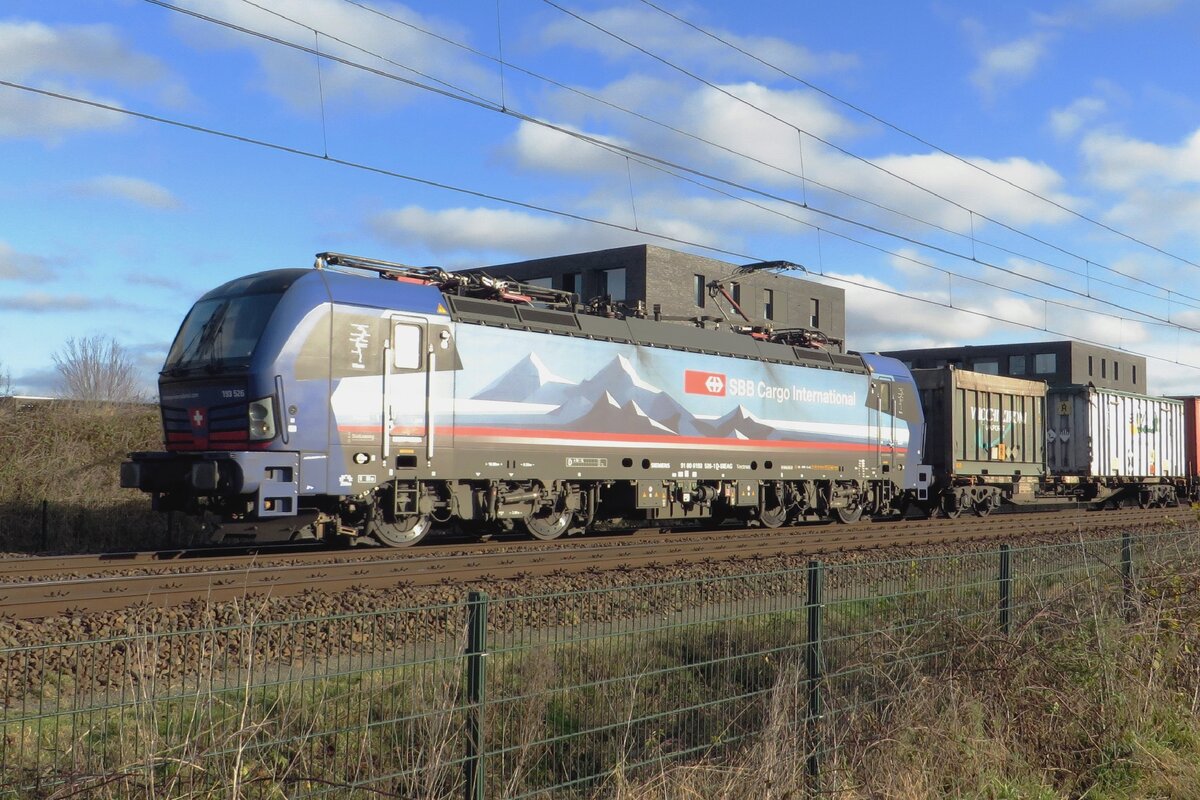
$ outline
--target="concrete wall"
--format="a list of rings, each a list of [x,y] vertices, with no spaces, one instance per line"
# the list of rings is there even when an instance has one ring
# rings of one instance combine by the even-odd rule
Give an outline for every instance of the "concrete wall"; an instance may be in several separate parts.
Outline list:
[[[934,367],[952,363],[965,369],[981,371],[980,367],[994,362],[997,367],[996,374],[1045,381],[1052,386],[1090,383],[1101,388],[1140,393],[1146,392],[1146,358],[1115,350],[1073,341],[1022,343],[890,351],[886,354],[906,362],[917,368]],[[1038,355],[1054,355],[1055,367],[1053,371],[1037,371]]]
[[[696,304],[695,277],[701,275],[704,283],[732,275],[736,266],[726,262],[651,245],[626,247],[490,266],[483,271],[524,281],[550,277],[553,288],[564,288],[569,275],[579,275],[575,288],[584,301],[605,293],[605,270],[625,269],[626,302],[645,301],[648,315],[658,303],[664,316],[694,317],[704,315],[741,321],[723,298],[711,298],[703,291],[703,307]],[[773,291],[773,317],[769,321],[774,328],[811,327],[811,314],[816,300],[818,315],[818,329],[832,338],[843,340],[845,336],[845,295],[843,290],[788,275],[762,272],[737,279],[740,289],[740,305],[756,323],[765,323],[764,290]]]

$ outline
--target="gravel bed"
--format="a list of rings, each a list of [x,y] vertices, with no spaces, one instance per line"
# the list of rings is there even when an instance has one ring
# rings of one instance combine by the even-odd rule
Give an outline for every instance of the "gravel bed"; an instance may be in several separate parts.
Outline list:
[[[351,590],[330,595],[317,589],[294,597],[247,597],[228,603],[193,602],[166,609],[143,606],[105,613],[80,613],[34,621],[0,620],[0,702],[11,707],[25,698],[119,690],[153,679],[157,685],[180,685],[212,680],[218,671],[265,663],[299,663],[344,656],[395,653],[420,642],[438,642],[447,654],[460,649],[464,622],[463,606],[468,589],[481,589],[497,600],[489,609],[489,628],[498,631],[514,631],[643,617],[648,613],[665,614],[705,605],[796,593],[798,571],[803,571],[811,556],[783,555],[698,563],[663,563],[636,568],[520,577],[472,584]],[[911,561],[938,556],[995,553],[999,543],[993,540],[931,545],[915,545],[822,554],[821,558],[829,565],[878,565],[857,573],[866,584],[911,577]],[[1120,533],[1067,531],[1008,540],[1022,547],[1111,538]],[[1173,529],[1166,524],[1129,530],[1137,535]],[[952,560],[937,562],[936,571],[953,572]],[[545,595],[533,602],[503,600]],[[247,635],[248,622],[255,622],[254,636]],[[931,583],[924,573],[920,585]],[[630,591],[597,592],[625,588]]]

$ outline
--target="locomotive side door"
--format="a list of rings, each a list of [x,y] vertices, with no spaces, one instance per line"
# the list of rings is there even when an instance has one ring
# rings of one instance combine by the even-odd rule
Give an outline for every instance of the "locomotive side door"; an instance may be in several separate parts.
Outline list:
[[[894,459],[896,434],[895,425],[895,414],[893,386],[890,381],[873,380],[871,384],[871,396],[868,409],[869,440],[875,455],[875,466],[890,469],[890,465]]]
[[[425,319],[400,315],[392,315],[386,320],[389,333],[384,348],[382,410],[383,435],[381,445],[382,462],[387,466],[390,476],[402,477],[431,460],[434,440],[434,421],[431,417],[430,393],[432,388],[433,355],[429,337],[429,325]]]

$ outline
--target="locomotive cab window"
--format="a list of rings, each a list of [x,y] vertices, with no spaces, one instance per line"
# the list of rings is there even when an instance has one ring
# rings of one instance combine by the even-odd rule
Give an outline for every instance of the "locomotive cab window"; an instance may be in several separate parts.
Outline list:
[[[409,324],[400,323],[393,325],[392,350],[393,367],[397,369],[420,369],[422,362],[422,332],[419,326]]]
[[[164,372],[178,373],[193,368],[243,368],[247,366],[266,324],[282,296],[280,292],[273,293],[205,298],[196,303],[185,319],[172,345],[164,366]]]

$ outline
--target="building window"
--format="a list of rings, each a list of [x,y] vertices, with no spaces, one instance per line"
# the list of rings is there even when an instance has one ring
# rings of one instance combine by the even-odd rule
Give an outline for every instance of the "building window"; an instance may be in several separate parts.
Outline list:
[[[740,284],[736,282],[730,283],[730,293],[734,303],[740,305],[741,297]]]
[[[552,279],[549,277],[538,277],[529,279],[521,282],[529,285],[541,287],[549,289],[552,288]]]
[[[1132,366],[1132,383],[1136,388],[1137,382],[1137,368],[1136,364]]]
[[[1114,360],[1113,378],[1115,382],[1120,380],[1119,369],[1119,362]]]
[[[609,296],[611,302],[623,302],[626,298],[626,272],[625,268],[603,270],[604,278],[604,293]]]
[[[703,309],[705,306],[705,299],[706,289],[704,276],[700,274],[694,274],[694,304],[699,308]]]
[[[1052,374],[1057,371],[1056,354],[1052,353],[1040,353],[1035,355],[1035,370],[1037,374]]]
[[[815,298],[810,298],[810,317],[809,326],[811,329],[818,330],[820,329],[820,306],[819,299]]]
[[[563,273],[561,277],[561,290],[576,293],[580,292],[580,283],[579,279],[580,273]]]
[[[1026,357],[1023,355],[1009,356],[1009,374],[1014,376],[1026,374]]]
[[[973,365],[973,370],[977,372],[994,375],[999,374],[999,361],[995,359],[983,360],[975,361]]]
[[[1101,379],[1107,379],[1107,359],[1102,357],[1101,362]]]
[[[774,320],[774,291],[769,289],[763,289],[763,317],[767,320]]]

